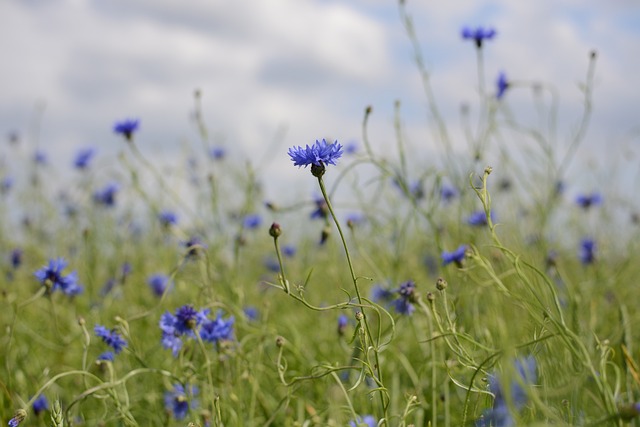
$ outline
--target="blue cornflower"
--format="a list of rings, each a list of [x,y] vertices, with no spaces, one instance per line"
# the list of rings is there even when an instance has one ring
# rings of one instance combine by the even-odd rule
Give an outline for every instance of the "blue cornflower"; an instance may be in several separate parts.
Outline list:
[[[576,197],[576,203],[582,208],[586,210],[590,207],[600,205],[602,202],[602,197],[599,193],[595,193],[589,194],[581,194]]]
[[[283,245],[282,251],[283,255],[290,258],[295,256],[295,255],[297,251],[296,247],[293,245],[285,245],[284,247]]]
[[[96,154],[96,150],[93,148],[84,148],[77,152],[74,161],[74,166],[78,169],[82,170],[88,168],[89,165],[92,159]]]
[[[595,261],[595,254],[597,246],[595,241],[589,238],[585,238],[580,242],[579,253],[579,258],[582,263],[586,265],[591,264]]]
[[[217,146],[213,147],[209,150],[209,155],[211,159],[216,160],[220,160],[224,158],[226,154],[226,150],[223,147]]]
[[[111,351],[107,351],[100,354],[97,359],[99,361],[106,361],[113,362],[115,358],[115,356],[113,352]]]
[[[510,84],[509,83],[504,72],[500,72],[496,81],[497,90],[496,95],[497,100],[501,99],[508,88]]]
[[[462,267],[462,262],[465,258],[467,246],[463,244],[458,247],[457,249],[452,252],[443,251],[441,256],[442,256],[443,265],[445,266],[453,262],[459,267]]]
[[[197,406],[197,401],[193,397],[197,396],[199,391],[196,386],[191,386],[187,384],[186,387],[181,384],[174,384],[172,391],[165,393],[164,397],[166,409],[173,413],[176,420],[182,420],[187,414],[190,408],[193,408]],[[189,404],[189,397],[193,398]]]
[[[32,407],[36,416],[37,416],[42,412],[49,410],[49,403],[45,395],[44,394],[40,394],[34,401],[32,405]]]
[[[314,200],[315,206],[316,204],[316,209],[311,213],[310,218],[313,219],[326,219],[329,213],[328,206],[324,198],[320,197],[316,197]]]
[[[15,269],[17,269],[22,263],[23,255],[23,251],[19,248],[14,248],[10,254],[10,260],[11,266]]]
[[[172,351],[175,358],[182,347],[181,336],[187,336],[191,338],[195,338],[195,330],[199,328],[201,324],[207,321],[207,316],[209,313],[209,309],[204,309],[200,311],[196,311],[192,305],[186,305],[177,309],[175,315],[169,312],[165,312],[161,317],[159,324],[162,334],[161,342],[164,348],[173,350]]]
[[[489,40],[493,38],[496,34],[496,30],[493,28],[484,28],[480,26],[475,29],[468,27],[463,27],[462,31],[462,35],[463,39],[471,39],[475,41],[477,48],[481,48],[484,40]]]
[[[115,133],[120,134],[124,136],[126,140],[131,141],[134,133],[139,127],[139,119],[126,119],[115,123],[113,129]]]
[[[495,374],[489,377],[489,389],[494,395],[494,402],[492,408],[484,411],[483,416],[475,422],[477,427],[510,427],[516,426],[501,383],[499,379]],[[532,384],[537,381],[536,362],[532,355],[524,359],[516,359],[515,366],[518,378],[510,382],[508,391],[511,397],[509,402],[514,410],[519,411],[523,408],[527,401],[527,395],[522,385]]]
[[[468,224],[474,226],[485,226],[488,224],[486,215],[484,211],[476,211],[474,212],[468,216],[467,221]],[[494,221],[494,215],[491,211],[490,216],[491,220]]]
[[[14,178],[11,176],[5,176],[0,182],[0,194],[5,194],[9,192],[10,191],[14,184]]]
[[[357,427],[365,425],[365,426],[370,427],[376,427],[378,423],[377,422],[374,416],[370,415],[367,415],[363,417],[358,417],[354,420],[349,421],[349,427]]]
[[[445,202],[449,202],[455,198],[458,194],[458,190],[454,187],[450,185],[443,184],[440,189],[440,195],[441,199]]]
[[[229,316],[226,320],[222,318],[222,312],[220,311],[216,314],[216,319],[206,321],[202,324],[200,332],[202,339],[207,342],[217,343],[221,341],[233,340],[233,327],[235,320],[233,316]]]
[[[115,205],[115,199],[116,195],[119,190],[119,186],[116,182],[111,182],[101,189],[94,192],[93,197],[95,202],[99,204],[103,205],[107,207],[111,207]]]
[[[48,288],[51,293],[59,289],[66,295],[76,295],[82,292],[82,286],[77,283],[77,274],[75,271],[65,276],[61,272],[66,268],[67,262],[62,257],[55,259],[50,259],[48,266],[45,266],[35,272],[34,275],[40,283]]]
[[[119,354],[127,345],[127,341],[114,329],[109,330],[103,326],[98,324],[94,326],[94,331],[97,336],[102,339],[102,341],[114,349],[115,354]]]
[[[196,236],[193,236],[182,244],[187,248],[187,258],[194,258],[198,255],[198,251],[206,249],[207,245],[203,243],[202,239]]]
[[[13,417],[8,421],[8,427],[17,427],[19,426],[21,422],[25,420],[27,416],[27,412],[23,409],[20,409],[15,412]]]
[[[349,154],[350,155],[355,154],[357,153],[359,149],[358,147],[358,143],[354,141],[350,141],[352,142],[349,142],[345,145],[344,150],[345,154]]]
[[[391,301],[394,297],[394,291],[387,288],[385,288],[380,285],[374,285],[371,291],[371,301],[378,303],[387,303]]]
[[[158,219],[163,227],[168,227],[172,225],[176,225],[178,221],[178,217],[177,216],[174,212],[167,210],[162,210],[158,215]]]
[[[161,297],[165,293],[167,289],[170,284],[170,280],[169,277],[163,274],[153,274],[147,279],[147,283],[153,292],[155,296]]]
[[[412,280],[402,283],[396,291],[400,297],[393,302],[395,310],[400,314],[407,315],[411,315],[415,310],[414,304],[416,296],[415,291],[415,284]]]
[[[36,150],[33,156],[33,160],[36,164],[45,165],[48,163],[48,157],[46,153],[40,150]]]
[[[275,257],[269,256],[264,259],[264,266],[270,271],[276,273],[280,272],[280,266],[279,261]]]
[[[347,327],[349,318],[345,315],[344,314],[340,314],[338,318],[337,325],[337,329],[338,333],[340,336],[344,335],[346,327]]]
[[[363,214],[359,213],[352,213],[347,216],[346,221],[348,227],[352,228],[358,225],[362,225],[366,222],[366,218]]]
[[[312,173],[317,176],[321,176],[327,164],[336,165],[335,161],[343,155],[342,146],[336,141],[330,144],[324,138],[321,142],[317,140],[312,146],[307,145],[303,148],[299,146],[290,148],[288,152],[295,166],[307,166],[312,165]]]
[[[248,306],[243,309],[244,314],[248,320],[252,320],[253,321],[257,320],[259,316],[259,312],[257,308],[252,306]]]
[[[243,224],[244,228],[251,229],[255,229],[259,227],[262,223],[262,217],[258,214],[247,214],[243,219]]]

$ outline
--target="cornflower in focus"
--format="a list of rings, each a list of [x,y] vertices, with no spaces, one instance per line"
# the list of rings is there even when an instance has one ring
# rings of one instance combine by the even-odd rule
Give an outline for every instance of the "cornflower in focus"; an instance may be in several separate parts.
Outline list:
[[[34,275],[42,285],[46,287],[49,293],[59,290],[65,294],[71,296],[79,294],[83,291],[82,286],[78,284],[77,273],[74,271],[66,276],[61,273],[67,267],[67,262],[62,258],[58,258],[56,259],[50,259],[48,265],[43,267],[35,272]]]
[[[190,408],[195,408],[198,404],[197,400],[193,399],[199,392],[198,388],[195,386],[186,385],[186,387],[181,384],[174,384],[172,391],[166,392],[164,396],[165,406],[168,411],[171,412],[176,420],[182,420],[187,414]],[[191,403],[189,402],[189,398],[191,398]]]
[[[115,328],[110,330],[103,326],[98,324],[94,326],[94,331],[97,336],[102,339],[103,342],[109,346],[114,350],[115,354],[119,354],[127,345],[127,341],[117,332]]]
[[[324,138],[321,142],[317,140],[310,146],[308,145],[304,148],[299,146],[290,148],[288,153],[295,166],[307,166],[311,165],[311,171],[314,176],[319,177],[324,174],[326,165],[330,164],[335,165],[336,160],[343,155],[342,145],[336,141],[330,144]]]
[[[484,40],[489,40],[496,36],[496,32],[494,28],[484,28],[480,26],[474,29],[465,26],[462,30],[462,35],[463,39],[469,39],[474,40],[477,48],[480,49],[482,46]]]
[[[127,141],[131,141],[134,133],[138,129],[139,125],[139,120],[135,119],[126,119],[115,123],[113,129],[115,133],[123,135]]]

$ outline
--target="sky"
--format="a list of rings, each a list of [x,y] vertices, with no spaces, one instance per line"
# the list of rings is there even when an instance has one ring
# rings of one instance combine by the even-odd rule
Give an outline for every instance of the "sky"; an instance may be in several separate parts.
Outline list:
[[[399,100],[406,139],[415,161],[427,163],[439,145],[432,140],[432,123],[410,43],[399,15],[397,2],[378,0],[251,0],[219,1],[120,0],[100,1],[64,0],[0,0],[0,136],[19,134],[24,145],[44,151],[60,169],[70,168],[75,151],[83,147],[97,147],[99,155],[114,158],[123,143],[112,131],[114,121],[137,117],[141,124],[137,139],[140,149],[159,162],[174,160],[186,144],[198,145],[198,134],[192,119],[195,89],[201,90],[203,117],[214,143],[223,145],[238,162],[247,159],[271,176],[284,180],[296,173],[285,152],[289,146],[309,144],[320,138],[362,143],[361,123],[365,106],[373,106],[369,130],[373,146],[382,153],[394,144],[394,101]],[[640,6],[633,0],[454,1],[448,2],[406,0],[406,10],[413,20],[422,55],[431,74],[431,84],[446,123],[458,128],[460,105],[468,104],[473,115],[478,107],[478,81],[474,43],[461,39],[462,26],[494,26],[498,35],[483,47],[486,90],[490,91],[500,70],[514,83],[552,82],[560,99],[558,138],[567,140],[578,124],[582,102],[579,84],[585,80],[590,51],[597,50],[592,124],[579,155],[586,162],[602,160],[602,154],[615,157],[630,152],[637,163],[640,90]],[[526,111],[530,90],[515,87],[503,100],[515,110]],[[0,167],[11,169],[11,161],[3,157]],[[454,131],[455,146],[465,146]]]

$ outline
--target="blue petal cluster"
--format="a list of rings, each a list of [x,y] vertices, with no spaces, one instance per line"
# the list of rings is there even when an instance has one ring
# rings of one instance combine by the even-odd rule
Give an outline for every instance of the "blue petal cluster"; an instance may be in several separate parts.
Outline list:
[[[81,170],[88,168],[90,163],[92,159],[96,154],[96,150],[93,148],[84,148],[77,152],[74,161],[74,167]]]
[[[147,279],[147,283],[156,297],[157,296],[160,297],[165,293],[167,288],[170,284],[170,280],[169,277],[163,274],[153,274]]]
[[[187,414],[190,408],[198,407],[198,402],[193,397],[197,396],[200,390],[195,386],[186,385],[186,387],[181,384],[174,384],[173,390],[165,393],[164,398],[166,409],[172,413],[176,420],[182,420]],[[190,402],[188,398],[192,398]]]
[[[67,262],[62,257],[55,259],[50,259],[48,265],[43,267],[35,272],[34,275],[42,285],[48,287],[51,293],[58,290],[67,295],[73,296],[82,293],[83,289],[81,285],[78,283],[77,272],[74,271],[66,276],[61,273],[66,268]]]
[[[376,427],[378,423],[377,422],[374,416],[370,415],[367,415],[363,417],[358,417],[354,420],[349,421],[349,427],[355,427],[364,426],[362,425],[369,427]]]
[[[132,139],[133,135],[139,126],[139,119],[126,119],[115,123],[113,129],[115,133],[123,135],[126,139],[130,141]]]
[[[111,182],[101,189],[94,192],[93,197],[94,201],[97,203],[107,207],[111,207],[115,205],[115,196],[119,190],[119,186],[116,182]]]
[[[576,197],[576,204],[580,207],[586,210],[593,206],[601,205],[602,201],[602,196],[598,193],[593,193],[591,194],[581,194]]]
[[[467,217],[467,224],[474,226],[484,226],[488,225],[487,219],[486,215],[484,211],[480,210],[481,211],[476,211],[471,214]],[[490,217],[493,223],[495,219],[493,212],[491,212]]]
[[[458,247],[457,249],[452,252],[443,251],[441,257],[442,257],[443,265],[445,266],[451,263],[456,263],[456,265],[461,266],[463,261],[465,257],[467,246],[463,244]]]
[[[415,310],[414,304],[416,296],[415,293],[415,283],[410,280],[409,281],[402,283],[396,291],[399,297],[393,301],[394,309],[400,314],[407,315],[411,315]]]
[[[176,225],[178,223],[178,219],[177,215],[173,212],[168,210],[162,210],[158,215],[158,219],[163,227],[168,227],[172,225]]]
[[[484,28],[480,26],[474,29],[465,26],[462,30],[462,35],[463,39],[469,39],[474,40],[477,47],[481,48],[484,40],[489,40],[493,38],[496,34],[496,30],[493,28]]]
[[[44,394],[40,394],[34,401],[32,405],[33,410],[37,417],[40,413],[41,413],[47,410],[49,410],[49,403],[45,395]]]
[[[318,166],[335,165],[335,161],[342,156],[343,152],[341,143],[340,145],[336,140],[334,143],[327,143],[325,139],[321,141],[316,140],[314,144],[310,146],[308,145],[304,148],[299,146],[289,148],[288,153],[294,163],[294,166],[305,166],[314,165]]]
[[[440,189],[440,195],[441,199],[445,202],[449,202],[455,198],[458,194],[458,190],[454,187],[450,185],[444,184],[443,184]]]
[[[498,76],[496,83],[497,88],[496,97],[497,99],[501,99],[508,88],[509,87],[509,83],[504,72],[501,72]]]
[[[580,242],[579,251],[579,258],[582,263],[586,265],[591,264],[595,261],[596,243],[593,239],[589,238],[585,238]]]
[[[489,378],[489,386],[490,390],[494,395],[494,400],[493,407],[485,411],[482,417],[476,421],[476,427],[511,427],[516,425],[505,395],[500,379],[494,375]],[[511,381],[507,390],[510,394],[510,403],[513,410],[520,411],[527,402],[527,394],[522,385],[534,384],[537,380],[536,362],[532,355],[526,358],[517,360],[515,364],[516,371],[518,378]]]
[[[243,219],[243,224],[244,228],[251,229],[255,229],[259,227],[262,223],[262,217],[258,214],[247,214]]]
[[[171,349],[174,357],[176,358],[183,344],[182,340],[183,336],[192,339],[196,338],[196,330],[203,341],[217,343],[222,340],[233,340],[233,325],[235,320],[232,315],[226,320],[222,318],[222,313],[218,311],[216,319],[212,320],[208,319],[209,309],[203,309],[197,312],[192,305],[186,305],[177,309],[175,315],[168,312],[162,315],[159,324],[162,334],[161,342],[164,348]]]
[[[110,330],[103,326],[98,324],[94,326],[94,331],[97,336],[102,339],[103,342],[109,346],[114,350],[115,354],[119,354],[127,345],[127,341],[117,332],[115,328]]]

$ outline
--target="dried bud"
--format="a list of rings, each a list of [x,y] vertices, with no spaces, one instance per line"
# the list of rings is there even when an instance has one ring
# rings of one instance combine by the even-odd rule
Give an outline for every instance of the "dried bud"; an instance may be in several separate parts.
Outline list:
[[[426,296],[428,301],[431,302],[435,301],[436,296],[431,292],[427,292]]]
[[[363,320],[364,318],[364,314],[361,312],[359,311],[355,313],[355,319],[359,322]]]
[[[436,289],[440,291],[442,291],[446,289],[448,285],[448,284],[445,279],[444,279],[440,277],[436,281]]]
[[[275,342],[277,347],[280,348],[284,346],[285,344],[285,340],[282,336],[278,336]]]

